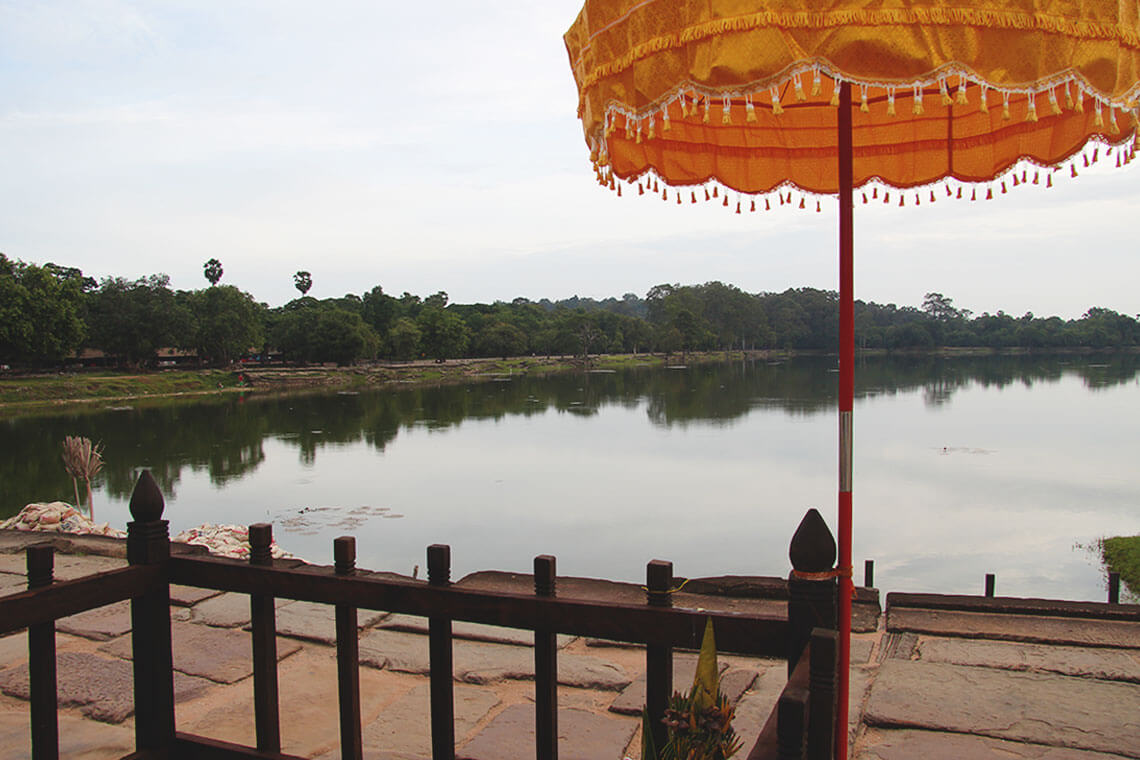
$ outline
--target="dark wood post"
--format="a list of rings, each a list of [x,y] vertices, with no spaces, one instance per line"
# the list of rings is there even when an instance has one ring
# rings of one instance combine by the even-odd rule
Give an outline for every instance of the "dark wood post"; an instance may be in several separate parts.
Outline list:
[[[1108,604],[1119,604],[1120,582],[1120,576],[1119,572],[1110,572],[1108,578]]]
[[[431,711],[432,760],[454,760],[454,723],[452,625],[451,618],[432,616],[429,620],[430,707]],[[450,585],[450,546],[436,544],[427,547],[428,585],[445,587]]]
[[[788,604],[789,638],[787,652],[789,676],[794,669],[815,628],[837,629],[837,583],[833,568],[836,556],[836,544],[831,532],[820,513],[814,508],[808,511],[798,527],[790,543],[789,555],[793,569],[788,580],[789,598]]]
[[[555,632],[547,628],[536,628],[534,643],[535,677],[536,743],[536,760],[557,760],[558,753],[557,676],[557,641]],[[556,594],[556,558],[548,555],[541,555],[534,558],[534,582],[535,594],[540,597],[553,598]]]
[[[342,760],[362,760],[361,713],[359,678],[359,647],[356,608],[348,605],[335,605],[335,613],[341,753]],[[355,540],[351,535],[334,538],[334,559],[336,576],[355,576],[355,561],[356,557]]]
[[[874,561],[870,559],[866,559],[864,565],[864,588],[874,588]]]
[[[132,648],[134,685],[136,750],[163,756],[172,750],[175,734],[172,651],[169,582],[157,590],[131,600]],[[142,470],[130,500],[129,509],[134,520],[128,523],[127,550],[128,562],[132,565],[167,565],[170,555],[168,522],[161,519],[165,507],[162,493],[149,471]]]
[[[807,760],[830,760],[833,756],[834,743],[837,737],[845,737],[845,727],[836,726],[836,682],[838,659],[838,631],[815,627],[811,635],[809,674],[809,698],[807,752]]]
[[[799,687],[787,687],[779,698],[777,706],[777,738],[778,752],[777,756],[779,760],[804,760],[805,733],[809,696],[807,690]]]
[[[281,752],[275,613],[275,600],[273,596],[255,593],[250,595],[252,656],[253,664],[255,729],[257,749],[264,752]],[[249,525],[248,534],[250,546],[249,562],[253,566],[273,566],[273,560],[271,552],[272,536],[272,525],[266,522]]]
[[[646,676],[646,703],[655,747],[660,751],[665,745],[667,738],[666,726],[662,723],[672,690],[672,650],[670,646],[649,642],[646,648],[647,671]],[[647,604],[654,607],[672,607],[673,564],[669,561],[654,560],[647,564]]]
[[[994,597],[995,595],[996,578],[995,574],[987,573],[985,576],[985,597]]]
[[[54,621],[29,626],[27,636],[29,655],[29,672],[32,760],[56,760],[58,756],[58,731],[57,670]],[[53,584],[54,550],[50,544],[39,544],[27,547],[26,554],[28,591]]]

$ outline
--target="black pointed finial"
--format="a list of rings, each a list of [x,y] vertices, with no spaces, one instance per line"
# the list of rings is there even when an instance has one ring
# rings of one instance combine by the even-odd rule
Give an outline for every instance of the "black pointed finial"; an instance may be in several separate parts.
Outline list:
[[[811,508],[804,516],[790,543],[789,556],[792,566],[796,571],[817,573],[829,571],[833,568],[836,557],[836,544],[834,538],[823,517],[816,508]]]
[[[136,522],[152,522],[161,519],[164,509],[164,498],[160,489],[149,470],[144,469],[140,474],[130,499],[129,508],[131,515]]]

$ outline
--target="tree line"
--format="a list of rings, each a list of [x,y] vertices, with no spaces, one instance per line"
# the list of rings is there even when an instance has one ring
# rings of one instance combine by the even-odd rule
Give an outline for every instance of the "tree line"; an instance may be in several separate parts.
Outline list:
[[[166,274],[156,274],[134,280],[114,276],[97,281],[72,266],[30,264],[0,255],[0,363],[33,366],[58,366],[84,348],[99,349],[128,367],[153,366],[161,348],[172,348],[195,354],[201,362],[223,366],[247,355],[279,355],[284,361],[352,363],[356,361],[659,352],[740,349],[792,349],[833,350],[838,340],[838,293],[809,287],[753,294],[717,281],[696,285],[660,284],[641,297],[631,293],[599,300],[578,297],[557,301],[517,298],[509,302],[456,304],[443,291],[424,297],[407,293],[393,297],[377,285],[363,294],[324,299],[311,298],[312,274],[301,270],[292,276],[300,297],[274,309],[234,286],[220,284],[224,272],[220,261],[211,258],[202,269],[209,287],[191,291],[173,290]],[[904,349],[941,347],[1114,348],[1140,345],[1140,322],[1131,316],[1094,306],[1077,319],[969,312],[955,307],[951,298],[932,291],[918,307],[855,301],[855,334],[860,348]]]

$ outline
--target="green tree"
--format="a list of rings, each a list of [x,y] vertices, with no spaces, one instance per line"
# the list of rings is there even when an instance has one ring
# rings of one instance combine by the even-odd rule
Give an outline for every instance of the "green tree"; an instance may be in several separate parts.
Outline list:
[[[218,365],[227,366],[250,350],[259,347],[263,339],[263,309],[250,295],[232,286],[215,286],[189,294],[189,303],[194,316],[195,326],[192,342],[200,357]]]
[[[169,277],[163,273],[131,281],[121,278],[106,278],[100,284],[99,288],[86,297],[88,333],[87,345],[99,349],[133,366],[153,360],[159,348],[179,346],[190,347],[194,342],[193,316],[186,298],[177,298],[169,286]]]
[[[295,288],[301,293],[302,296],[306,296],[312,285],[312,281],[311,274],[307,271],[302,270],[295,273],[293,279]]]
[[[497,322],[480,333],[477,343],[479,353],[486,356],[499,356],[505,359],[509,357],[522,355],[527,347],[527,338],[523,331],[512,325],[502,322]]]
[[[47,266],[41,267],[10,260],[0,252],[0,359],[11,361],[59,361],[76,349],[84,338],[85,326],[80,315],[82,297],[82,273],[76,270],[78,277],[63,275]]]
[[[223,274],[223,270],[221,262],[215,258],[210,258],[204,265],[203,273],[206,279],[210,282],[211,286],[216,286]]]
[[[421,336],[421,330],[414,321],[408,318],[399,318],[388,333],[388,342],[391,355],[396,359],[405,360],[414,358],[418,353]]]
[[[452,358],[463,355],[467,348],[469,340],[469,332],[464,322],[457,315],[446,309],[426,306],[426,302],[416,321],[421,331],[421,348],[428,356],[438,359]]]

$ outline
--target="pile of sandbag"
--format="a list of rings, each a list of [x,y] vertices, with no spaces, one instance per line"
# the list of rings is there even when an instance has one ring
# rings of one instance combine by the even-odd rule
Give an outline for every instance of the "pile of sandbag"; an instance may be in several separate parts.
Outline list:
[[[243,526],[203,524],[195,528],[185,530],[173,537],[172,541],[203,546],[208,548],[211,553],[230,558],[248,559],[250,551],[247,528]],[[273,558],[292,558],[293,554],[283,551],[274,540],[269,547]]]
[[[111,528],[108,523],[97,524],[69,504],[59,501],[48,503],[34,503],[26,505],[17,515],[0,523],[0,529],[58,532],[86,535],[98,535],[125,538],[126,532]]]
[[[69,504],[62,502],[28,504],[15,516],[0,523],[0,529],[54,532],[84,535],[96,535],[125,538],[127,532],[111,528],[108,523],[96,524]],[[243,526],[205,524],[181,532],[171,539],[176,542],[205,546],[211,553],[229,558],[248,559],[250,551],[247,528]],[[283,551],[274,540],[270,547],[273,558],[294,558],[293,554]]]

